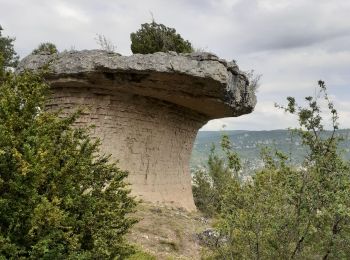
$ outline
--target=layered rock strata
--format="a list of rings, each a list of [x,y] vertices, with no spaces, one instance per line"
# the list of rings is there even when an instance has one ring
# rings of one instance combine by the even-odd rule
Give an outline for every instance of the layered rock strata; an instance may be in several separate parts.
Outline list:
[[[52,55],[41,54],[29,56],[22,60],[18,70],[37,70],[44,67],[48,68],[47,79],[52,89],[52,95],[47,105],[48,109],[62,109],[63,113],[70,113],[80,107],[85,107],[85,112],[76,124],[95,125],[92,135],[101,139],[101,152],[111,154],[113,159],[119,160],[119,167],[129,171],[129,180],[134,194],[147,201],[165,203],[191,210],[195,209],[191,189],[191,181],[189,169],[189,161],[194,140],[198,130],[210,119],[226,117],[235,117],[252,112],[256,102],[256,98],[244,73],[240,71],[234,62],[228,62],[208,53],[177,54],[173,53],[159,53],[143,55],[122,56],[118,54],[98,50],[65,52]]]

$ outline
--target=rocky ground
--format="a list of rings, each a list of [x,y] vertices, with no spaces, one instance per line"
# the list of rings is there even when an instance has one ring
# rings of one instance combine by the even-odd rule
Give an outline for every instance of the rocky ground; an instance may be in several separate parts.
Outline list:
[[[143,203],[138,206],[138,209],[134,216],[140,220],[134,227],[128,237],[129,241],[136,245],[140,252],[138,255],[131,259],[200,259],[203,249],[203,241],[202,234],[205,234],[205,231],[210,230],[210,221],[197,212],[190,213],[184,210],[167,206]]]

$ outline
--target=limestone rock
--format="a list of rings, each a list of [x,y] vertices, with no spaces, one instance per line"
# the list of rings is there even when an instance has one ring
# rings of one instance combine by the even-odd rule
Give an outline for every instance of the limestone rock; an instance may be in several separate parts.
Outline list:
[[[174,52],[127,56],[99,50],[86,50],[84,51],[73,51],[50,55],[42,54],[28,56],[21,61],[18,72],[25,70],[38,70],[45,67],[49,71],[46,77],[53,91],[52,96],[48,103],[48,109],[63,109],[64,113],[69,113],[81,106],[87,107],[88,111],[76,123],[83,125],[92,124],[96,125],[92,135],[101,139],[103,152],[112,154],[113,159],[119,159],[121,168],[129,170],[133,193],[148,201],[165,203],[191,210],[195,209],[192,196],[190,174],[188,165],[194,139],[198,130],[210,119],[237,116],[252,112],[256,103],[256,98],[245,75],[234,62],[227,62],[210,53],[178,54]]]
[[[209,228],[200,233],[196,234],[200,244],[207,247],[212,248],[214,248],[221,244],[223,244],[227,242],[227,238],[219,233],[219,232],[212,228]]]

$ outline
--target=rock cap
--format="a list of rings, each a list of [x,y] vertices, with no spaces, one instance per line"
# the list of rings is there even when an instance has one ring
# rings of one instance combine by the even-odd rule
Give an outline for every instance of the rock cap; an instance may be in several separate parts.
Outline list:
[[[235,62],[229,62],[219,58],[213,54],[205,52],[182,54],[171,52],[166,53],[160,52],[152,54],[136,54],[129,56],[123,56],[116,53],[99,50],[85,50],[81,51],[68,51],[50,55],[43,53],[28,56],[21,61],[18,71],[29,70],[38,70],[47,66],[49,73],[45,76],[53,88],[63,86],[88,86],[96,85],[117,91],[126,92],[172,103],[190,109],[203,115],[210,119],[238,116],[252,112],[256,103],[256,97],[253,89],[249,84],[246,74],[239,69]]]

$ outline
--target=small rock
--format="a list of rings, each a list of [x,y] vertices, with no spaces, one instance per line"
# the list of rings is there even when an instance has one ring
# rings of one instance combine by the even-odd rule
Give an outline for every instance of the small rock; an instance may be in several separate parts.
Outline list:
[[[144,234],[143,233],[142,238],[146,238],[145,239],[149,240],[149,236]]]
[[[228,240],[224,237],[217,231],[215,229],[209,228],[198,234],[197,233],[197,238],[199,241],[199,243],[205,246],[209,247],[213,247],[218,245],[227,241]]]

